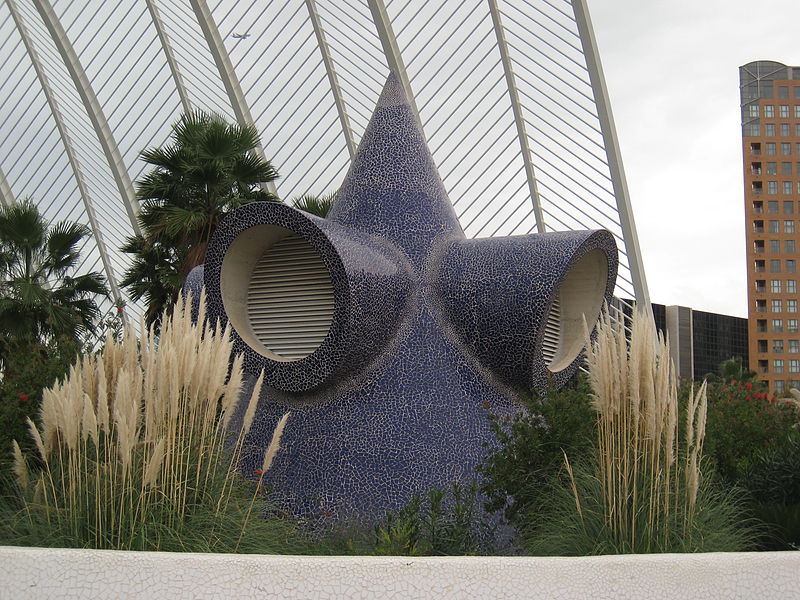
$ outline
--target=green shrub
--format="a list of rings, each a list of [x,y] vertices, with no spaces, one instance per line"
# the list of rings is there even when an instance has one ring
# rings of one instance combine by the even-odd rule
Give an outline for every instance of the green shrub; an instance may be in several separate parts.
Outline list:
[[[4,375],[0,380],[0,496],[11,492],[7,485],[13,464],[12,441],[16,439],[24,451],[29,452],[34,449],[33,442],[28,433],[27,419],[35,419],[40,408],[43,390],[53,385],[57,380],[65,375],[78,354],[78,344],[62,338],[58,344],[52,343],[47,345],[30,344],[26,352],[13,352],[8,354],[2,368]]]
[[[597,476],[598,468],[596,459],[586,458],[574,466],[572,479],[565,473],[551,481],[546,490],[548,500],[545,510],[525,514],[522,520],[520,545],[526,554],[542,556],[582,556],[631,553],[744,551],[753,547],[757,531],[752,524],[743,520],[744,511],[741,496],[733,489],[723,492],[708,479],[700,482],[692,519],[687,523],[682,512],[673,511],[666,514],[656,535],[645,519],[632,519],[629,536],[621,537],[614,530],[604,509],[604,492]],[[677,498],[685,494],[685,490],[675,490]],[[576,504],[576,493],[579,500],[579,511]]]
[[[569,386],[556,391],[551,389],[544,395],[533,394],[526,403],[526,411],[518,415],[509,423],[492,416],[492,428],[498,441],[497,449],[487,457],[480,469],[483,476],[482,492],[487,496],[486,509],[492,512],[502,510],[509,522],[514,523],[520,509],[538,506],[544,500],[543,488],[549,479],[562,468],[564,452],[574,457],[593,449],[595,414],[591,404],[590,389],[584,376],[579,376]]]
[[[799,420],[795,403],[777,400],[757,385],[733,381],[711,383],[708,387],[708,420],[705,447],[705,454],[712,462],[718,475],[730,485],[745,485],[753,462],[759,454],[766,450],[777,449],[785,445],[792,434],[796,432],[795,426]],[[684,385],[684,397],[687,389]]]
[[[188,309],[180,306],[163,325],[158,339],[151,331],[138,340],[130,330],[119,343],[110,338],[100,354],[85,357],[71,369],[68,378],[43,394],[40,427],[28,422],[41,467],[33,469],[16,445],[14,470],[20,492],[3,503],[0,524],[0,544],[145,550],[175,550],[209,552],[295,552],[301,539],[291,521],[274,516],[262,519],[263,474],[271,466],[288,413],[278,424],[255,483],[246,483],[236,470],[244,436],[251,425],[261,386],[260,379],[245,410],[242,429],[230,440],[227,427],[241,395],[242,359],[237,357],[229,374],[231,347],[230,332],[192,325]]]
[[[443,556],[484,555],[492,553],[494,528],[488,521],[480,506],[478,485],[473,483],[467,486],[455,484],[449,489],[430,489],[426,496],[416,495],[400,510],[388,513],[378,524],[366,530],[358,526],[346,527],[330,534],[321,540],[318,548],[320,554],[348,554],[390,556]]]
[[[751,499],[750,509],[754,517],[766,524],[767,530],[760,540],[760,548],[766,550],[800,549],[800,435],[793,433],[787,436],[786,442],[757,453],[752,459],[748,473],[741,483],[748,491]]]
[[[656,332],[652,318],[637,311],[633,316],[629,340],[621,319],[604,314],[597,328],[597,336],[586,351],[593,406],[597,413],[596,453],[592,458],[569,462],[564,455],[566,476],[555,477],[547,491],[547,501],[531,507],[520,520],[524,550],[537,554],[578,555],[591,554],[742,550],[752,535],[741,521],[740,507],[728,496],[715,491],[711,480],[701,475],[707,409],[705,383],[689,395],[683,418],[679,418],[677,383],[667,344]]]

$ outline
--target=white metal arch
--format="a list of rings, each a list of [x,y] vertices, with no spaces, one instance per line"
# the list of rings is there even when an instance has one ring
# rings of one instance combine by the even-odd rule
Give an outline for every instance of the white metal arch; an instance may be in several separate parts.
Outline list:
[[[279,166],[282,178],[269,190],[286,197],[338,187],[368,120],[389,68],[397,72],[415,107],[441,175],[468,236],[485,236],[580,228],[608,228],[617,238],[621,260],[617,294],[647,303],[648,293],[619,147],[585,0],[465,0],[455,3],[419,3],[400,0],[288,0],[264,3],[211,0],[168,0],[121,0],[113,5],[96,0],[79,3],[55,3],[59,18],[47,0],[16,0],[36,5],[70,75],[51,84],[57,98],[70,84],[78,90],[104,152],[129,219],[136,206],[130,182],[142,168],[134,158],[145,145],[163,143],[178,112],[193,106],[222,113],[259,129],[271,162]],[[17,156],[0,156],[4,166],[23,159],[18,150],[33,141],[17,145],[11,140],[1,149]],[[122,57],[133,42],[126,34],[127,27],[136,32],[141,62]],[[109,189],[110,181],[84,164],[85,176],[91,183]],[[147,100],[131,97],[135,80],[148,92]],[[76,147],[93,143],[85,131],[73,135]],[[59,186],[58,171],[44,178],[45,185]],[[230,32],[249,32],[248,39],[231,40]],[[114,67],[125,63],[125,80],[120,80]],[[14,186],[19,167],[6,170]],[[112,212],[103,205],[105,227]],[[116,156],[107,141],[120,143]],[[110,252],[118,273],[120,257]],[[10,72],[12,65],[3,63],[0,73]],[[141,35],[146,25],[156,36]],[[157,95],[147,86],[159,86]]]
[[[107,159],[118,189],[132,229],[135,234],[140,233],[137,217],[139,209],[132,183],[118,148],[93,89],[73,48],[67,37],[62,25],[56,16],[48,0],[32,0],[50,34],[72,78],[74,84],[83,101],[85,107]]]
[[[57,129],[62,141],[65,152],[81,196],[94,240],[99,252],[104,271],[115,303],[121,306],[123,302],[117,283],[117,277],[112,266],[105,243],[103,233],[97,219],[87,183],[67,128],[62,117],[60,106],[50,85],[47,75],[42,67],[37,51],[31,40],[24,22],[16,6],[16,0],[5,0],[7,4],[26,49],[48,104]]]
[[[238,122],[244,126],[252,126],[254,122],[246,99],[242,90],[241,85],[231,63],[230,58],[223,44],[216,24],[205,0],[190,0],[191,4],[216,64]],[[265,182],[264,189],[277,197],[277,190],[274,182]],[[257,155],[263,160],[267,160],[263,146],[260,142],[255,150]]]

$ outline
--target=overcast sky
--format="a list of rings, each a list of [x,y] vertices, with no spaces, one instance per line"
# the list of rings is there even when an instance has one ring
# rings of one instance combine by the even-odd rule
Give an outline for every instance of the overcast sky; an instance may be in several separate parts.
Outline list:
[[[754,60],[771,60],[800,66],[800,0],[765,0],[758,2],[739,0],[588,0],[615,118],[652,301],[663,304],[678,304],[701,310],[741,316],[747,316],[743,181],[739,108],[738,67]]]

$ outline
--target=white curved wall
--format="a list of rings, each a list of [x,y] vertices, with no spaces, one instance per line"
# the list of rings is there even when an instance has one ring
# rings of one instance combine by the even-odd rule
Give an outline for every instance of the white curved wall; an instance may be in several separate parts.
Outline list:
[[[798,597],[800,586],[800,552],[636,555],[575,558],[481,557],[315,557],[128,552],[0,547],[0,599],[29,600],[48,598],[179,600],[201,598],[234,598],[238,600],[338,598],[413,599],[447,598],[504,599],[657,599],[682,600],[737,599],[780,600]]]

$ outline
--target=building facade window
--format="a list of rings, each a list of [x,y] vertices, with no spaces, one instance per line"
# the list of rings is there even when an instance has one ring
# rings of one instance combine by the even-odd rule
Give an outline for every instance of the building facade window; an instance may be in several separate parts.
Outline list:
[[[791,353],[796,353],[794,354],[800,353],[800,340],[793,339],[795,340],[788,340],[788,352]]]
[[[774,105],[765,105],[764,108],[764,117],[767,118],[774,118]]]
[[[791,176],[792,174],[792,162],[789,162],[785,161],[781,163],[781,173],[782,175]]]
[[[759,312],[766,312],[766,300],[761,299],[757,299],[759,300],[756,300],[756,311]]]
[[[789,105],[780,105],[779,108],[779,114],[780,118],[788,118],[789,116]]]
[[[769,232],[770,233],[779,233],[779,221],[775,220],[771,220],[768,222]]]
[[[766,174],[769,175],[777,175],[777,162],[767,162],[766,165]]]
[[[770,214],[778,214],[778,201],[776,200],[770,200],[767,204],[767,212]]]
[[[765,136],[770,137],[774,137],[776,132],[775,125],[776,124],[774,124],[769,123],[764,125],[765,132]]]
[[[780,273],[781,271],[781,267],[780,260],[775,259],[771,259],[773,260],[770,260],[770,273]]]
[[[794,201],[789,200],[791,201],[784,201],[783,204],[783,213],[786,214],[794,214]]]
[[[793,360],[789,360],[789,372],[792,373],[800,373],[800,360],[792,359]]]
[[[780,126],[780,135],[783,137],[789,137],[790,135],[790,127],[788,123],[781,123]]]
[[[772,299],[771,302],[771,312],[776,313],[781,313],[782,311],[782,300],[778,299]]]
[[[794,108],[794,114],[795,118],[800,118],[800,105],[795,105]],[[800,89],[800,88],[795,88],[796,90]]]
[[[786,289],[787,293],[796,293],[797,291],[797,281],[792,279],[790,279],[786,281]]]
[[[786,260],[786,272],[789,273],[795,273],[796,271],[796,260],[794,259],[790,259]]]
[[[772,343],[772,352],[775,353],[783,353],[784,349],[784,345],[783,340],[773,340]]]
[[[795,230],[794,225],[794,221],[792,220],[785,220],[784,223],[784,233],[790,234],[794,233]]]
[[[795,126],[795,135],[796,137],[800,137],[800,123],[796,123]]]
[[[791,143],[787,142],[782,142],[781,145],[781,155],[786,156],[790,156],[791,154]]]
[[[781,280],[777,279],[772,279],[770,282],[770,287],[771,293],[775,294],[783,292],[782,291],[782,289]]]
[[[773,362],[773,372],[778,374],[784,372],[784,363],[783,359],[775,359]]]
[[[791,195],[793,192],[793,182],[791,181],[783,181],[782,184],[782,188],[783,194],[787,195]]]
[[[784,380],[775,380],[774,383],[775,392],[779,394],[781,394],[785,392],[785,384]]]
[[[758,105],[754,103],[755,104],[750,104],[748,107],[748,113],[749,117],[754,118],[756,118],[760,116],[759,111],[759,107]],[[796,106],[795,109],[800,108],[800,107]]]
[[[789,98],[789,90],[788,86],[778,86],[778,98],[784,99],[785,98]]]
[[[795,299],[791,299],[787,300],[787,312],[790,313],[796,313],[798,312],[797,307],[798,307],[797,300]]]
[[[771,156],[776,156],[776,143],[772,142],[767,142],[765,149],[766,155]],[[760,145],[757,146],[758,154],[760,154]]]
[[[791,254],[795,253],[796,249],[795,240],[791,239],[793,240],[785,240],[784,243],[784,249],[785,253],[790,254]]]
[[[788,319],[787,322],[787,332],[792,333],[797,333],[798,331],[798,319]],[[794,340],[796,344],[800,343],[796,340]]]
[[[769,240],[769,249],[770,253],[775,254],[781,253],[780,252],[780,240]]]
[[[768,181],[767,188],[767,194],[774,195],[778,193],[778,182],[776,181]]]
[[[773,319],[772,322],[772,327],[773,333],[783,333],[783,323],[782,319]]]

